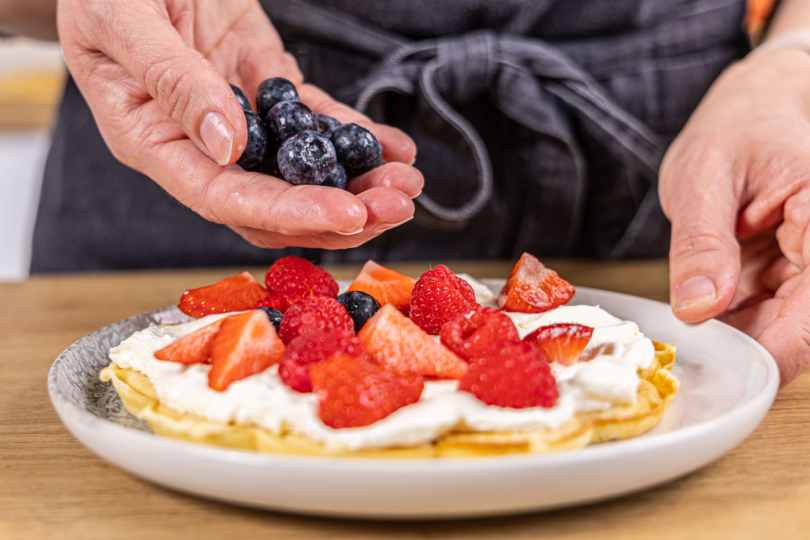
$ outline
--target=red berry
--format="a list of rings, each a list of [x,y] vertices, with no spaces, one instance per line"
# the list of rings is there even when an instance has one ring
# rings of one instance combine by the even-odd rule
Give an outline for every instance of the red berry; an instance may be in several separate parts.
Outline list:
[[[422,377],[412,374],[405,374],[389,370],[379,365],[364,359],[341,355],[332,357],[312,365],[310,372],[313,387],[319,398],[319,418],[328,426],[336,429],[366,426],[386,417],[398,409],[418,401],[421,395],[424,385]]]
[[[445,266],[439,265],[434,269],[424,273],[415,284],[412,295],[410,314],[411,320],[431,335],[438,335],[443,324],[459,313],[466,312],[476,304],[474,292],[468,283],[457,276]]]
[[[567,303],[574,296],[575,288],[563,279],[554,271],[545,267],[540,261],[528,253],[524,253],[512,271],[506,283],[498,295],[498,305],[506,311],[532,313],[543,312]]]
[[[510,318],[502,311],[486,307],[477,306],[465,313],[459,313],[452,319],[442,326],[440,334],[441,343],[462,358],[467,359],[481,355],[498,343],[504,341],[521,341],[516,327]]]
[[[288,308],[304,296],[300,294],[286,293],[287,294],[269,295],[257,302],[254,308],[267,307],[273,308],[278,310],[282,313],[286,312]]]
[[[347,290],[350,291],[359,291],[368,294],[378,301],[381,305],[391,304],[408,316],[412,294],[416,280],[382,266],[369,259]]]
[[[320,296],[305,296],[290,307],[286,312],[280,325],[279,334],[284,343],[288,343],[300,335],[302,336],[317,330],[343,329],[354,332],[354,323],[343,305],[332,298]]]
[[[269,268],[265,280],[268,293],[272,295],[291,294],[297,294],[305,296],[323,296],[336,298],[339,288],[336,282],[329,273],[319,268],[310,262],[298,257],[290,256],[278,260]]]
[[[577,361],[583,350],[587,347],[593,332],[593,328],[576,324],[555,324],[542,327],[528,335],[524,340],[531,343],[544,352],[549,361],[555,361],[567,365],[572,365]]]
[[[185,291],[182,295],[178,307],[182,312],[194,318],[198,318],[217,313],[243,311],[252,309],[256,302],[266,296],[267,292],[255,279],[252,275],[247,272],[242,273],[222,280],[213,285]]]
[[[361,343],[353,332],[346,330],[320,330],[298,337],[290,342],[282,359],[279,369],[280,378],[288,386],[294,390],[304,393],[312,391],[309,370],[313,364],[336,355],[345,355],[358,358],[365,358],[365,352]]]
[[[467,374],[460,381],[459,390],[470,393],[488,405],[518,409],[538,406],[549,408],[553,406],[559,396],[556,381],[542,352],[527,342],[503,342],[483,355],[472,359]]]
[[[202,363],[206,363],[210,359],[213,341],[217,334],[224,319],[219,319],[213,323],[203,327],[175,341],[154,353],[155,358],[166,361],[171,361],[185,364]]]

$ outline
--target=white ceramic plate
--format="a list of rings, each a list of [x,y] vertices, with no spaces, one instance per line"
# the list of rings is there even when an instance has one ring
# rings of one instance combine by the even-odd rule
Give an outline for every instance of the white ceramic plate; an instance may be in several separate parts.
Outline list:
[[[563,507],[617,496],[673,480],[718,459],[750,434],[767,412],[777,392],[779,377],[774,360],[758,343],[734,329],[717,321],[687,326],[674,318],[667,304],[625,295],[580,287],[571,303],[599,305],[619,318],[636,321],[647,337],[678,345],[674,372],[683,385],[660,425],[641,437],[550,455],[424,460],[380,460],[286,456],[227,450],[163,438],[152,434],[147,425],[128,414],[110,384],[99,382],[98,372],[109,363],[108,350],[133,333],[150,325],[187,320],[174,306],[115,323],[78,341],[57,358],[49,373],[49,393],[57,412],[70,431],[92,451],[125,470],[163,486],[206,497],[255,507],[332,516],[375,518],[441,518],[491,515]],[[496,291],[504,281],[495,279],[488,284]]]

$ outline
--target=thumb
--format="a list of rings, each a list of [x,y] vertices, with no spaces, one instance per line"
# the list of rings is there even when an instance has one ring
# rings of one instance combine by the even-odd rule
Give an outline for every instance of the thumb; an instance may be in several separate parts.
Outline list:
[[[160,108],[177,123],[186,134],[191,139],[219,165],[224,166],[236,161],[246,145],[247,129],[243,111],[228,83],[213,65],[202,53],[188,46],[172,25],[164,6],[154,10],[128,9],[123,4],[117,9],[128,10],[117,18],[118,25],[115,34],[106,34],[99,48],[125,69],[157,103]]]
[[[670,256],[670,297],[674,315],[685,322],[699,322],[723,313],[732,301],[740,277],[740,247],[735,236],[735,228],[738,200],[731,187],[731,177],[725,181],[726,187],[713,184],[724,184],[723,179],[717,180],[717,175],[710,181],[705,174],[684,182],[672,189],[662,191],[661,203],[672,224]],[[662,183],[664,171],[662,167]]]

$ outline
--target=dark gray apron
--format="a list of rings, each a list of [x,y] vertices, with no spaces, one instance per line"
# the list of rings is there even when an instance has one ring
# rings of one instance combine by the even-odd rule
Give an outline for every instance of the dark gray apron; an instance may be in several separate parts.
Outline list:
[[[742,28],[743,0],[443,0],[339,0],[315,2],[261,0],[307,79],[379,120],[405,129],[418,144],[417,167],[424,173],[427,186],[418,200],[416,219],[360,247],[343,251],[264,250],[251,246],[226,227],[207,222],[172,199],[152,181],[117,162],[106,147],[74,82],[68,81],[47,165],[35,233],[32,272],[137,268],[264,264],[286,253],[327,262],[410,259],[509,258],[527,251],[539,256],[594,256],[608,258],[660,256],[667,252],[669,229],[657,200],[657,171],[665,149],[721,70],[748,50]]]

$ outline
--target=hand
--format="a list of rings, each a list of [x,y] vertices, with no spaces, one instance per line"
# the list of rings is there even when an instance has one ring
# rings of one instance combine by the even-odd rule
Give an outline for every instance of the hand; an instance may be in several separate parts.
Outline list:
[[[810,55],[801,51],[775,49],[755,53],[730,68],[718,79],[666,154],[660,173],[660,195],[662,206],[673,225],[670,258],[671,299],[675,316],[687,322],[696,322],[717,316],[757,339],[774,356],[780,369],[782,387],[810,366],[810,171]]]
[[[411,218],[415,209],[411,200],[422,190],[422,174],[408,165],[415,157],[415,144],[400,130],[374,123],[311,85],[305,85],[294,58],[284,51],[281,40],[256,0],[141,0],[132,3],[113,0],[60,0],[56,17],[66,62],[90,107],[104,139],[117,159],[152,178],[175,198],[208,220],[229,226],[253,244],[263,247],[301,246],[332,249],[354,247]],[[241,107],[229,87],[229,82],[243,89],[248,96],[254,96],[261,80],[276,76],[287,78],[297,86],[302,101],[315,112],[326,114],[342,122],[354,122],[371,130],[383,147],[385,165],[351,181],[348,191],[318,186],[293,186],[282,180],[232,166],[246,146],[247,130]]]

